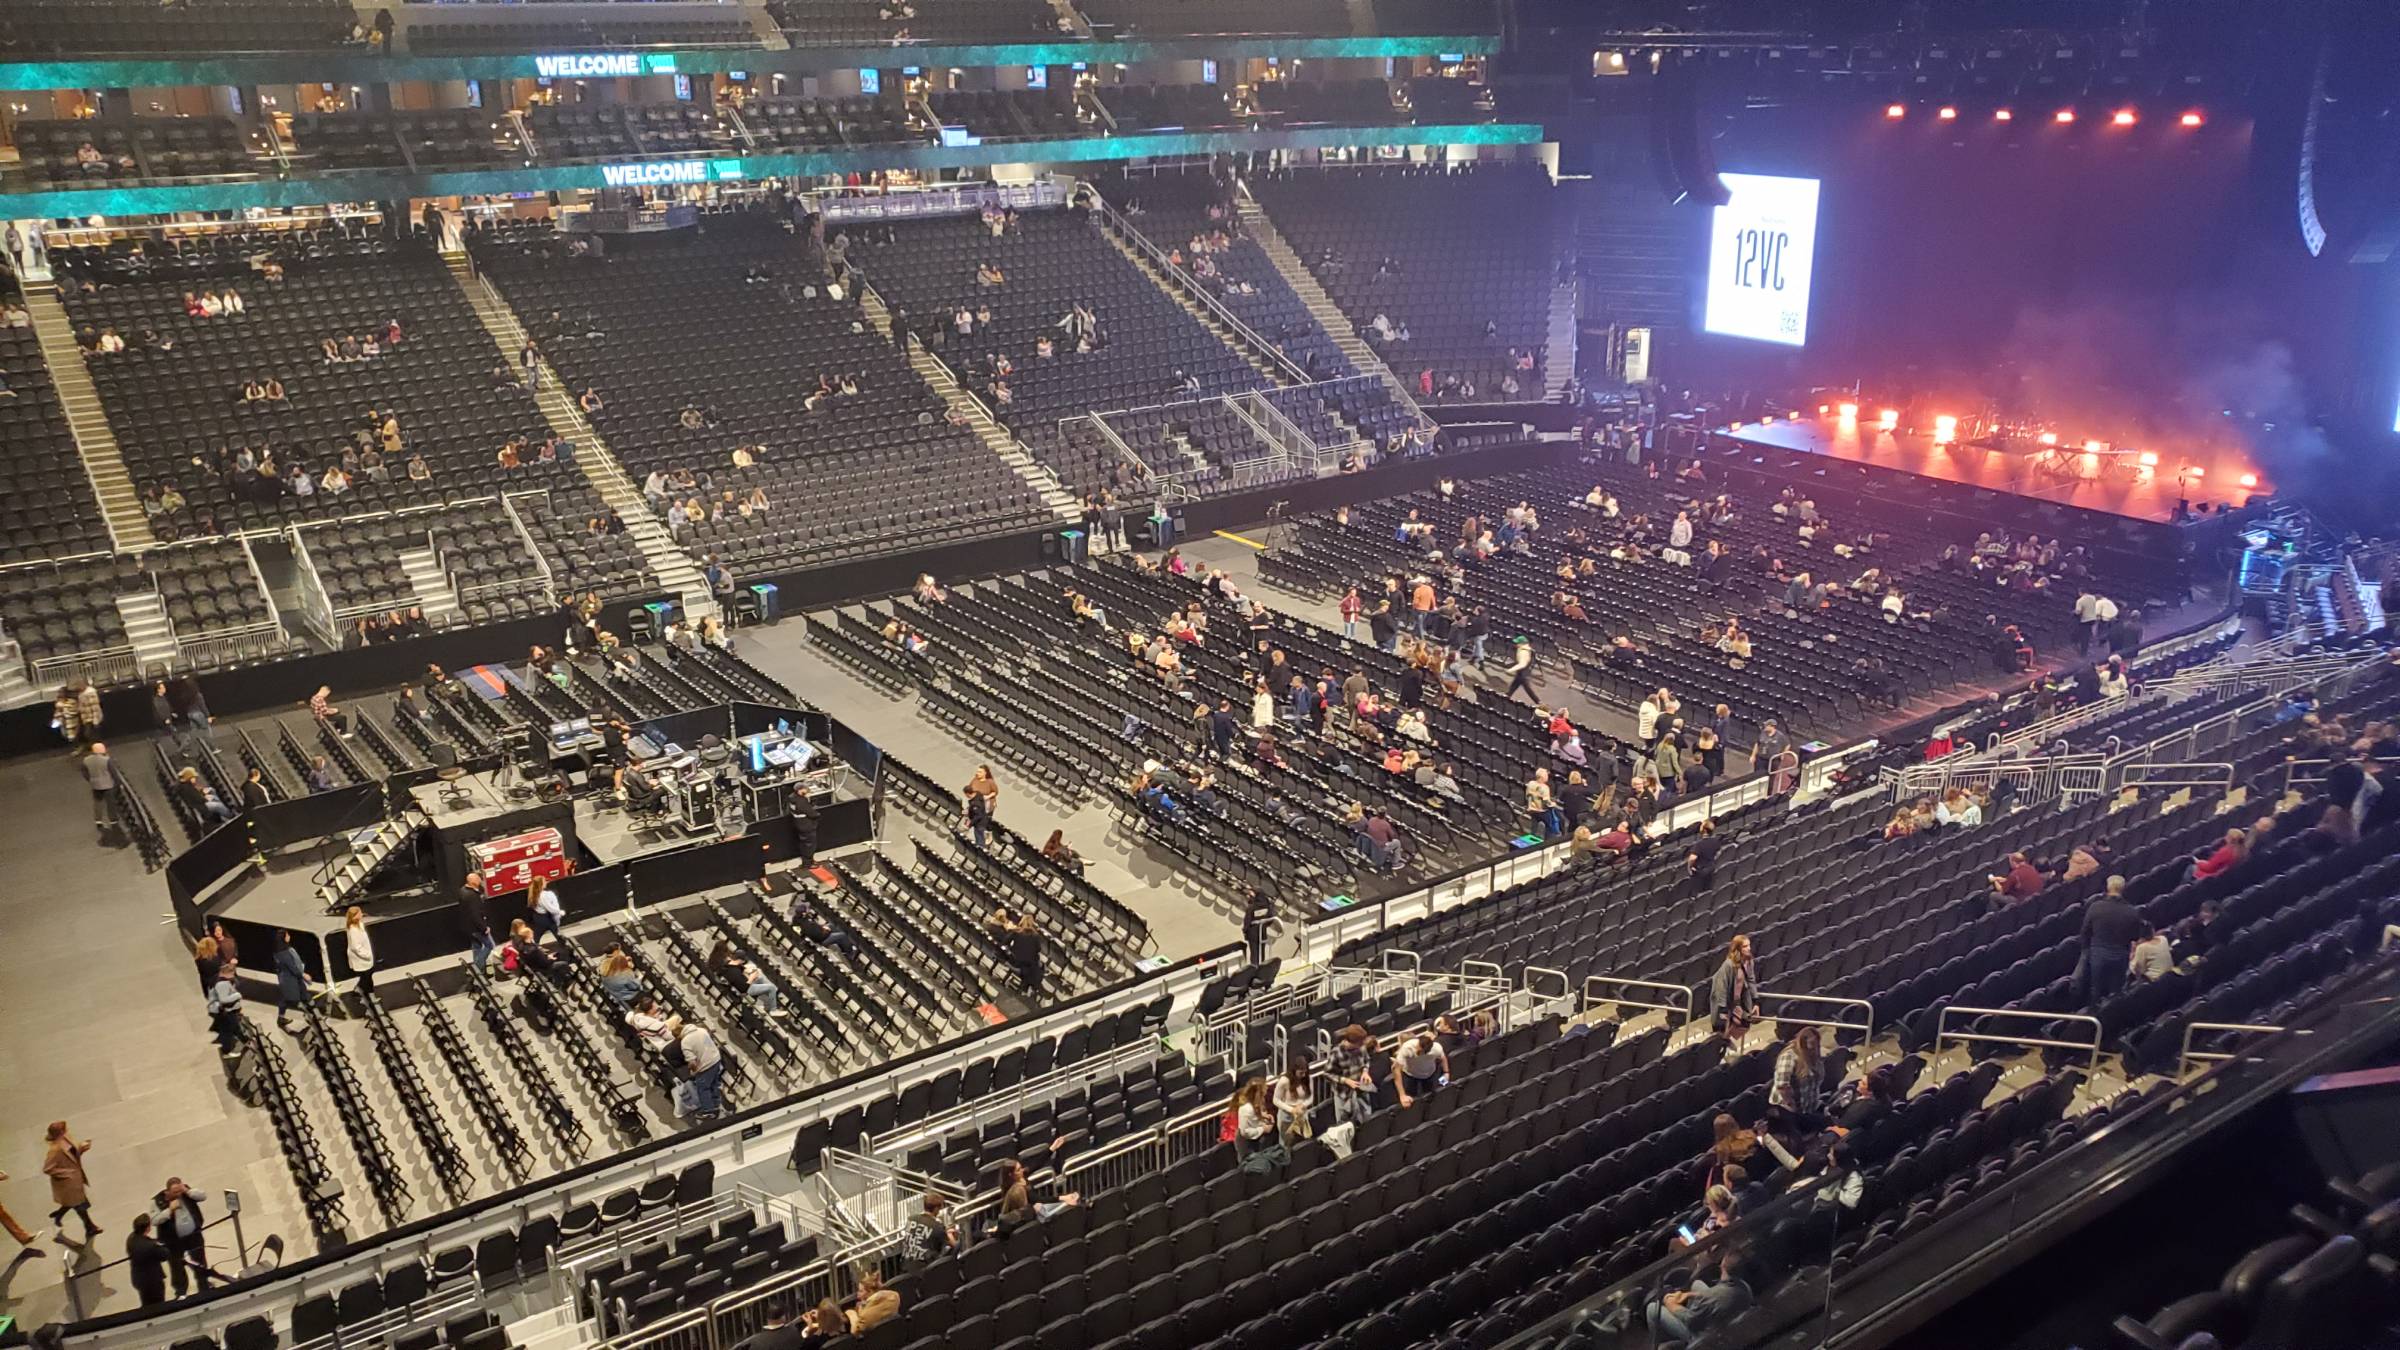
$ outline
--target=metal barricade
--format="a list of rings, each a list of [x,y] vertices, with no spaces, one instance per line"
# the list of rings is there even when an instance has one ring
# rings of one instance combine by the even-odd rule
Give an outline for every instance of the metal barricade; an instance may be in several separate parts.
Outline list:
[[[2195,1065],[2216,1063],[2239,1057],[2233,1052],[2197,1051],[2192,1048],[2196,1036],[2203,1033],[2226,1032],[2248,1035],[2280,1034],[2286,1030],[2283,1026],[2275,1025],[2208,1022],[2194,1022],[2186,1025],[2181,1039],[2176,1074],[2178,1080],[2186,1078]]]
[[[1872,1038],[1875,1029],[1874,1012],[1870,1000],[1779,992],[1761,989],[1754,992],[1762,1014],[1780,1023],[1795,1021],[1828,1029],[1834,1033],[1856,1032],[1862,1042]],[[1824,1016],[1796,1016],[1772,1010],[1779,1005],[1809,1005],[1827,1010]],[[1856,1020],[1844,1020],[1843,1013],[1852,1010],[1858,1013]]]
[[[1693,991],[1687,986],[1641,979],[1603,975],[1589,975],[1583,981],[1583,1011],[1588,1012],[1603,1004],[1668,1013],[1669,1030],[1693,1020]],[[1610,989],[1638,991],[1641,996],[1604,992]]]
[[[2096,1017],[2079,1013],[2037,1012],[2019,1009],[1986,1008],[1952,1005],[1944,1009],[1937,1021],[1936,1052],[1947,1042],[2006,1044],[2033,1048],[2074,1050],[2086,1054],[2090,1067],[2097,1067],[2104,1033],[2102,1024]],[[2089,1026],[2091,1033],[2090,1041],[2066,1041],[2035,1036],[2015,1036],[1951,1030],[1951,1019],[1954,1014],[1969,1017],[1994,1017],[2042,1023],[2070,1022]]]

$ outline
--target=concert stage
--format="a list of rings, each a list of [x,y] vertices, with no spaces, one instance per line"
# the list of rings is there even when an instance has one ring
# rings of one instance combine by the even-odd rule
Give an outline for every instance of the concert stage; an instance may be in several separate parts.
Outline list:
[[[2270,483],[2244,488],[2240,478],[2258,472],[2237,450],[2159,452],[2157,466],[2142,465],[2138,454],[2087,454],[2077,449],[2028,446],[2026,453],[1967,443],[1937,444],[1930,430],[1905,427],[1881,431],[1873,412],[1864,409],[1854,422],[1831,415],[1749,424],[1714,434],[1760,447],[1813,454],[2155,523],[2170,523],[2179,497],[2195,505],[2225,503],[2236,509],[2273,490]],[[2196,477],[2178,473],[2187,464],[2201,471]]]

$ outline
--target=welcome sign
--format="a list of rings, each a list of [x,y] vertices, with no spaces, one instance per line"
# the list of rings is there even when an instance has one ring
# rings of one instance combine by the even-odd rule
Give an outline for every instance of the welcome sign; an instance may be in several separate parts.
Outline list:
[[[715,181],[739,181],[745,177],[744,165],[737,159],[667,161],[600,166],[604,186],[613,187],[697,184]]]
[[[534,59],[537,75],[545,79],[627,77],[649,74],[677,74],[676,56],[671,53],[629,53],[538,54]]]

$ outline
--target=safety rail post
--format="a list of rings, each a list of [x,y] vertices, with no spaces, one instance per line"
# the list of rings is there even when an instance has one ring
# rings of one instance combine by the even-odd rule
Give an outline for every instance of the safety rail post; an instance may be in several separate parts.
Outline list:
[[[2104,1036],[2103,1024],[2096,1017],[2086,1014],[1952,1005],[1943,1009],[1937,1021],[1936,1052],[1947,1042],[2007,1044],[2036,1048],[2074,1050],[2088,1054],[2090,1067],[2097,1068]],[[1975,1017],[1994,1017],[2046,1023],[2069,1022],[2087,1025],[2091,1031],[2090,1041],[2066,1041],[2033,1036],[2015,1036],[1950,1030],[1952,1014]]]
[[[1693,1017],[1693,993],[1690,987],[1666,982],[1607,975],[1587,975],[1583,983],[1583,1011],[1589,1012],[1603,1003],[1668,1013],[1670,1028],[1690,1023]],[[1649,997],[1635,997],[1604,992],[1609,989],[1644,991]],[[1680,1013],[1681,1023],[1674,1021],[1674,1015]]]
[[[1853,998],[1778,992],[1761,989],[1754,992],[1763,1012],[1778,1022],[1795,1021],[1828,1028],[1838,1036],[1841,1032],[1857,1032],[1862,1042],[1872,1038],[1875,1028],[1874,1011],[1870,1000]],[[1767,1011],[1770,1001],[1776,1004],[1807,1004],[1834,1010],[1825,1016],[1789,1017]],[[1860,1015],[1857,1021],[1844,1021],[1839,1010],[1857,1009]]]
[[[1564,1011],[1572,1010],[1574,988],[1572,978],[1562,969],[1528,964],[1521,970],[1519,992],[1523,999],[1525,1016],[1519,1024],[1529,1023],[1544,1010],[1554,1005]]]
[[[2250,1035],[2280,1034],[2288,1030],[2284,1026],[2217,1022],[2193,1022],[2187,1024],[2182,1035],[2177,1064],[2176,1079],[2182,1080],[2195,1064],[2217,1063],[2239,1057],[2236,1052],[2196,1051],[2192,1048],[2196,1034],[2207,1032],[2229,1032]],[[2304,1029],[2300,1034],[2308,1034]]]

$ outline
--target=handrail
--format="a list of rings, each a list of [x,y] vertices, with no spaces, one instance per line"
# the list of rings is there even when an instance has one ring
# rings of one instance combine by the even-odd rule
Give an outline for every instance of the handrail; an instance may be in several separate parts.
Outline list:
[[[2104,1033],[2103,1025],[2097,1017],[2079,1013],[2040,1012],[2022,1009],[1987,1008],[1951,1005],[1943,1009],[1937,1021],[1936,1048],[1949,1041],[2008,1044],[2035,1047],[2079,1050],[2088,1053],[2091,1067],[2098,1067]],[[2076,1022],[2089,1025],[2093,1035],[2089,1042],[2071,1041],[1950,1031],[1949,1024],[1953,1013],[1972,1016],[2010,1018],[2044,1022]]]
[[[839,1166],[854,1173],[903,1185],[920,1192],[933,1191],[952,1201],[964,1200],[971,1192],[944,1178],[920,1172],[865,1154],[835,1146],[828,1146],[821,1154],[828,1166]]]
[[[545,598],[555,599],[558,594],[555,575],[528,523],[516,509],[514,499],[520,497],[541,496],[549,506],[549,488],[510,493],[505,492],[500,495],[499,502],[503,512],[516,528],[519,539],[535,562],[542,578]]]
[[[1521,970],[1520,989],[1531,997],[1542,1002],[1561,1000],[1571,997],[1573,990],[1572,979],[1564,969],[1527,965]],[[1545,993],[1536,987],[1536,977],[1555,978],[1557,985],[1555,993]]]
[[[1171,278],[1190,296],[1204,304],[1217,318],[1281,370],[1291,383],[1306,384],[1312,382],[1306,372],[1277,346],[1263,337],[1230,311],[1211,291],[1201,286],[1181,266],[1170,261],[1165,252],[1138,230],[1095,189],[1086,194],[1096,205],[1103,219],[1132,245],[1144,253],[1154,265]]]
[[[1844,1031],[1858,1031],[1863,1038],[1871,1038],[1876,1026],[1872,1002],[1865,999],[1781,992],[1759,989],[1754,992],[1754,997],[1760,1001],[1773,1000],[1783,1003],[1815,1004],[1835,1008],[1854,1008],[1862,1010],[1862,1018],[1856,1022],[1841,1021],[1838,1017],[1796,1019],[1806,1021],[1810,1024],[1827,1027],[1838,1033]],[[1777,1022],[1791,1019],[1776,1017]]]
[[[1584,1007],[1587,1012],[1601,1003],[1681,1014],[1683,1026],[1693,1021],[1693,992],[1690,987],[1666,982],[1607,975],[1586,975],[1583,984]],[[1594,985],[1656,991],[1662,995],[1663,1002],[1594,993]]]
[[[2192,1022],[2185,1026],[2179,1051],[2176,1078],[2182,1080],[2194,1064],[2219,1062],[2236,1058],[2236,1053],[2195,1051],[2191,1047],[2198,1032],[2231,1032],[2247,1034],[2280,1034],[2288,1028],[2278,1025],[2208,1022]],[[2304,1029],[2296,1034],[2308,1034]]]
[[[1140,1040],[1052,1068],[1005,1089],[996,1090],[879,1135],[864,1135],[860,1152],[871,1156],[901,1151],[967,1126],[978,1125],[991,1116],[1014,1113],[1032,1099],[1045,1100],[1085,1079],[1156,1059],[1159,1047],[1155,1041]]]

